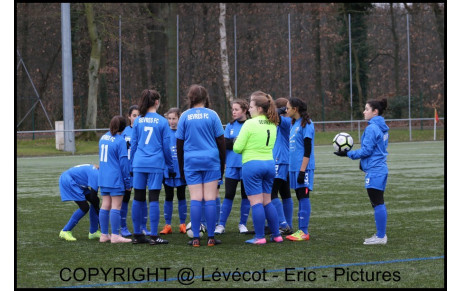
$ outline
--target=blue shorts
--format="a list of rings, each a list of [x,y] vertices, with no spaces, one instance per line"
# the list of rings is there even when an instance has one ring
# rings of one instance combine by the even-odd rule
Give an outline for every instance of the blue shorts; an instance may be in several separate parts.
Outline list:
[[[273,160],[259,161],[261,160],[253,160],[243,164],[242,171],[243,176],[243,180],[245,191],[248,196],[264,193],[271,193],[273,182],[275,175],[275,165]]]
[[[287,181],[288,175],[289,164],[276,164],[275,167],[275,178],[281,179],[285,181]]]
[[[136,189],[145,189],[147,185],[149,190],[159,190],[162,188],[163,176],[164,178],[163,172],[156,173],[134,172],[133,187]]]
[[[114,188],[104,187],[100,187],[100,190],[101,196],[107,196],[105,195],[116,196],[121,196],[125,194],[125,190],[124,189]]]
[[[227,167],[225,171],[225,176],[226,178],[230,178],[236,180],[242,180],[242,168],[238,167]]]
[[[385,191],[387,180],[388,174],[372,173],[366,173],[365,176],[365,188],[371,188],[383,191]]]
[[[221,176],[221,171],[219,170],[215,170],[211,171],[185,171],[185,173],[184,173],[187,184],[188,185],[202,184],[214,181],[219,180]]]
[[[297,182],[297,178],[299,174],[299,171],[290,171],[289,174],[290,179],[289,177],[290,188],[293,189],[303,188],[307,188],[311,191],[313,191],[314,175],[314,170],[307,170],[306,169],[305,174],[304,184],[298,184]]]
[[[165,178],[165,182],[164,180],[165,185],[169,186],[170,187],[178,187],[186,184],[182,182],[180,178]]]
[[[85,195],[86,191],[79,186],[68,173],[63,173],[60,177],[59,181],[59,185],[61,197],[62,202],[63,201],[86,201]]]

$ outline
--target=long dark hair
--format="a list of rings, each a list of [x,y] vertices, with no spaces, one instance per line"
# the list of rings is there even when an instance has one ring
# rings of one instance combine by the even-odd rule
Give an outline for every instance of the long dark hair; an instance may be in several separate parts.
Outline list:
[[[192,84],[194,85],[191,85],[188,91],[187,95],[189,106],[189,108],[193,108],[196,104],[204,103],[205,107],[208,108],[209,106],[209,96],[207,91],[203,86],[196,84]]]
[[[301,122],[301,126],[305,128],[306,124],[310,124],[311,122],[311,120],[307,111],[307,106],[306,102],[305,102],[299,98],[295,97],[293,97],[289,99],[289,102],[292,108],[297,108],[298,111],[300,115],[302,121]],[[292,120],[292,124],[294,124],[296,120],[293,117]]]
[[[139,111],[141,116],[144,117],[147,113],[149,108],[155,106],[155,104],[156,100],[160,100],[161,96],[160,96],[159,92],[153,89],[146,89],[142,91],[141,96],[141,101],[139,105]]]
[[[384,98],[380,100],[375,99],[371,100],[369,100],[365,103],[369,105],[372,109],[373,110],[377,109],[378,110],[378,114],[379,116],[383,114],[387,107],[387,100],[388,99]]]
[[[123,132],[127,125],[126,119],[122,116],[121,115],[117,115],[112,118],[110,122],[109,129],[112,136],[114,136],[119,132]]]

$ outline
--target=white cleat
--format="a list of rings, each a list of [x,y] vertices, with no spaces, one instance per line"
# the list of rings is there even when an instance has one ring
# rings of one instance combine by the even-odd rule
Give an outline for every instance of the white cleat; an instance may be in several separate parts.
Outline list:
[[[386,234],[383,238],[379,238],[375,235],[373,235],[373,236],[365,240],[363,244],[366,245],[370,245],[383,244],[383,245],[387,243],[387,238]]]
[[[222,225],[217,225],[214,232],[216,234],[223,234],[225,231],[225,227]]]
[[[248,231],[247,227],[243,224],[239,224],[238,227],[240,234],[244,234],[248,232]]]

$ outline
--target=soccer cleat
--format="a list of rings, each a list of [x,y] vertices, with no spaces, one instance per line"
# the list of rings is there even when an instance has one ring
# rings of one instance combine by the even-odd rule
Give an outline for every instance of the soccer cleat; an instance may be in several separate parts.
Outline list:
[[[291,228],[290,228],[288,224],[286,227],[280,227],[279,230],[281,235],[289,235],[293,234],[293,232]]]
[[[150,245],[164,244],[168,244],[170,242],[168,241],[163,239],[158,236],[151,236],[150,239]]]
[[[239,224],[238,227],[240,234],[244,234],[248,232],[248,231],[247,227],[243,224]]]
[[[99,239],[101,237],[101,233],[100,230],[97,230],[97,231],[93,233],[89,233],[88,238],[89,239]]]
[[[305,234],[302,230],[298,230],[298,231],[291,235],[286,236],[286,239],[293,241],[305,241],[310,239],[310,235],[309,234]]]
[[[143,234],[134,234],[133,237],[132,242],[133,244],[137,244],[150,243],[151,242],[150,238],[149,238]]]
[[[160,234],[172,234],[172,229],[171,225],[167,224],[166,224],[163,229],[164,230],[160,231]]]
[[[220,224],[216,226],[214,233],[217,234],[223,234],[225,231],[225,227],[222,225]]]
[[[246,242],[244,243],[255,244],[259,245],[266,244],[266,239],[264,238],[259,239],[255,238],[252,239],[244,241]]]
[[[180,225],[179,229],[180,233],[186,233],[186,225],[184,224],[180,224]]]
[[[194,247],[200,247],[200,239],[198,238],[194,238],[188,242],[188,245],[192,245]]]
[[[132,234],[128,229],[127,227],[122,227],[124,228],[121,228],[120,232],[121,236],[125,237],[129,237],[133,235]]]
[[[283,242],[283,239],[281,235],[276,237],[275,237],[271,235],[270,240],[272,242],[280,243]]]
[[[221,240],[220,240],[213,238],[209,238],[208,241],[208,245],[209,247],[214,246],[218,244],[221,244],[222,243]]]
[[[61,238],[66,240],[67,241],[76,241],[77,239],[72,235],[71,231],[65,231],[61,230],[59,236]]]
[[[130,239],[124,238],[124,237],[120,235],[112,234],[110,239],[111,243],[129,243],[133,241]]]
[[[363,244],[366,245],[386,244],[387,242],[387,238],[386,234],[383,238],[380,238],[375,235],[365,240]]]
[[[99,239],[99,242],[103,243],[107,242],[111,240],[111,235],[109,234],[105,234],[101,233],[101,235]]]

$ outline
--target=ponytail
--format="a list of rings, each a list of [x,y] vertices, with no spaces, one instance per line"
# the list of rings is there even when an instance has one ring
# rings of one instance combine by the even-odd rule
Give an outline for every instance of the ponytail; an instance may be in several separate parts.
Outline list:
[[[112,136],[114,136],[119,132],[123,132],[127,125],[126,120],[123,116],[118,115],[116,116],[115,116],[111,119],[109,129]]]
[[[256,106],[261,107],[263,110],[268,120],[277,125],[279,124],[279,118],[274,100],[273,99],[270,95],[265,93],[261,91],[257,91],[251,94],[251,101],[254,101]]]
[[[373,110],[377,109],[378,110],[378,114],[379,116],[383,114],[387,107],[387,100],[388,99],[384,98],[380,100],[372,99],[374,100],[369,100],[366,102],[372,109]]]

